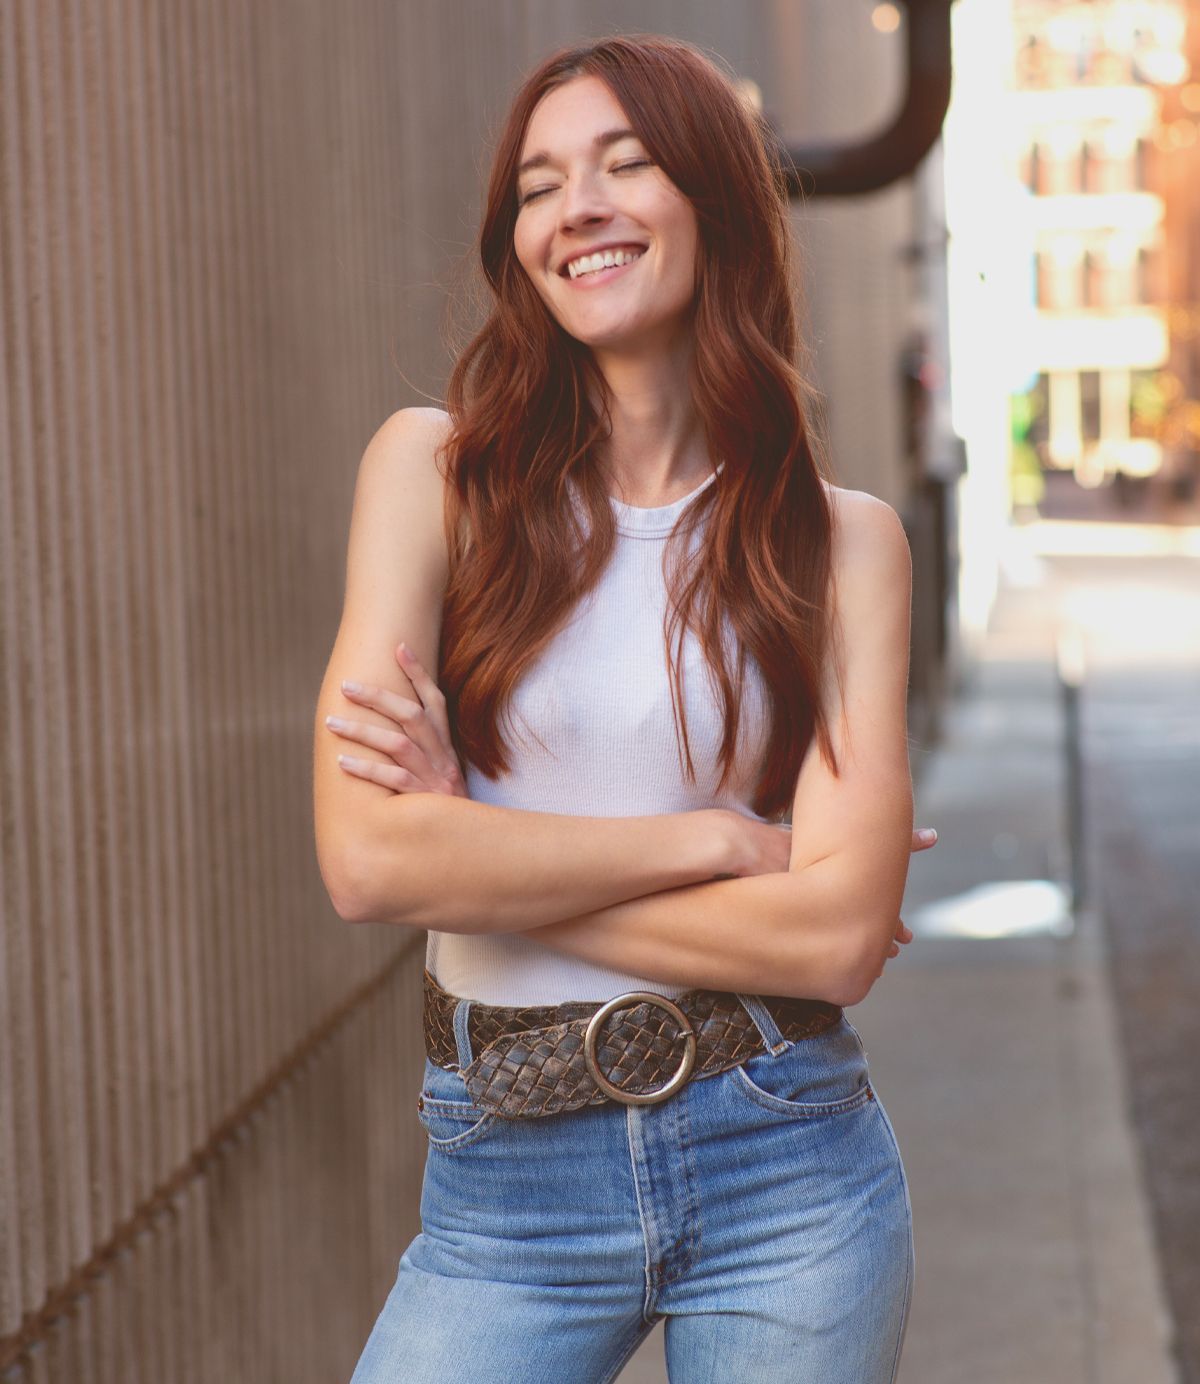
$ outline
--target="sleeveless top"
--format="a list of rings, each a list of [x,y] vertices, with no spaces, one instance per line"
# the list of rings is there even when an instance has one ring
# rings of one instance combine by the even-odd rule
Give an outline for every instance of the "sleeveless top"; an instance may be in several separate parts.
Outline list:
[[[720,795],[716,792],[723,725],[720,697],[712,686],[700,643],[690,629],[684,635],[682,675],[695,783],[689,781],[672,707],[664,626],[667,592],[662,563],[668,535],[688,504],[717,478],[723,463],[696,488],[671,504],[648,508],[630,506],[610,496],[617,528],[614,550],[597,586],[581,602],[518,683],[502,728],[511,751],[511,772],[490,780],[468,762],[463,767],[467,793],[473,800],[533,811],[589,816],[644,816],[722,807],[765,821],[750,805],[768,734],[769,705],[758,662],[748,650],[735,773]],[[465,934],[428,932],[425,966],[446,991],[486,1003],[521,1006],[608,999],[632,989],[649,989],[673,998],[690,988],[591,963],[547,948],[517,932]],[[736,639],[725,617],[726,665],[736,677]],[[692,552],[707,531],[708,514],[691,537]]]

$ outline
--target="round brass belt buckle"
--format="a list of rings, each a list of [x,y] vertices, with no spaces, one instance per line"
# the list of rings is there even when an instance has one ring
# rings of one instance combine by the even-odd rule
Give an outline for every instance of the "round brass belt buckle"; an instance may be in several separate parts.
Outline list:
[[[627,992],[604,1003],[590,1019],[584,1037],[584,1052],[586,1065],[597,1085],[605,1094],[622,1103],[636,1105],[653,1104],[666,1099],[686,1083],[695,1065],[697,1037],[679,1006],[665,996],[652,992]],[[686,1049],[680,1066],[667,1083],[659,1089],[640,1093],[628,1092],[614,1085],[599,1069],[595,1051],[595,1046],[605,1020],[616,1011],[634,1006],[644,1001],[657,1005],[667,1011],[675,1020],[686,1040]]]

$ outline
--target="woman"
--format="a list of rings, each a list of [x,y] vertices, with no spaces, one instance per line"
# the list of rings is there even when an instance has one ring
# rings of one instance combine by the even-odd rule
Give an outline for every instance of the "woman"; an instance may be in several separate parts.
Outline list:
[[[655,36],[619,36],[553,55],[518,90],[495,150],[480,250],[496,305],[452,371],[447,410],[403,409],[368,444],[356,488],[343,621],[319,700],[316,755],[316,836],[323,875],[342,918],[427,928],[424,1079],[417,1112],[428,1137],[421,1224],[359,1361],[352,1383],[611,1381],[660,1317],[673,1381],[890,1381],[896,1375],[914,1268],[907,1182],[889,1120],[870,1083],[863,1046],[841,1007],[860,1001],[911,933],[897,920],[914,836],[905,716],[911,586],[908,543],[892,508],[819,475],[797,360],[787,203],[769,155],[769,130],[713,62],[691,45]]]

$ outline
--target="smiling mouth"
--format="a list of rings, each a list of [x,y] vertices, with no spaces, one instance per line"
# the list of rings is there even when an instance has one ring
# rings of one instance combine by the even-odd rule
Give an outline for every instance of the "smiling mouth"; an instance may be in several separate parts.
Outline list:
[[[605,283],[626,271],[631,269],[645,257],[644,253],[636,258],[621,264],[594,271],[572,278],[568,275],[559,277],[565,277],[567,283],[573,287],[586,287],[590,285]]]

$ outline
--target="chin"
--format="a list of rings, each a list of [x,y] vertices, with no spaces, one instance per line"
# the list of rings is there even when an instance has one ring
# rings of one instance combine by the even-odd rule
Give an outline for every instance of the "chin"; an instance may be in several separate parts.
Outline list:
[[[672,318],[659,320],[618,323],[608,327],[600,326],[590,328],[578,323],[572,323],[558,319],[564,331],[585,346],[596,348],[636,347],[645,342],[661,338],[678,327],[679,323]]]

